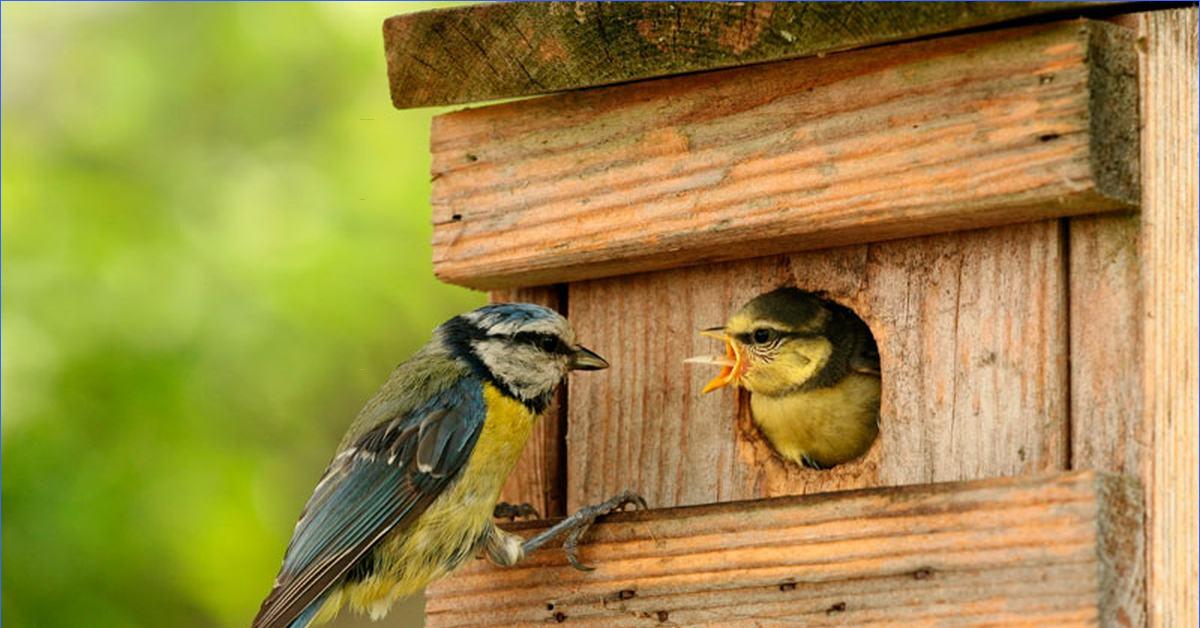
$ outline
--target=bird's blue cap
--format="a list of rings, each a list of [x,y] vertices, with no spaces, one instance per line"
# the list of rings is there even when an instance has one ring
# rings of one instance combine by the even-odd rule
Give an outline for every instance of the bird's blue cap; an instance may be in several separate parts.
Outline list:
[[[561,315],[553,310],[539,305],[524,303],[499,303],[483,306],[463,316],[479,328],[488,329],[499,327],[507,327],[512,328],[523,327],[536,321],[562,319]]]

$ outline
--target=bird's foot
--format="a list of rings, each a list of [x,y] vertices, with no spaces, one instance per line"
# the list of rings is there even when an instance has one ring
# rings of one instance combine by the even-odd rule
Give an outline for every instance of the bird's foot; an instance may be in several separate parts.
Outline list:
[[[641,509],[648,509],[646,501],[638,494],[628,489],[603,502],[582,508],[553,526],[526,541],[523,546],[523,555],[528,555],[549,541],[565,533],[566,537],[563,548],[571,565],[580,571],[590,571],[594,569],[580,562],[578,555],[578,545],[583,536],[598,518],[623,509],[631,504]]]
[[[567,537],[563,545],[564,550],[571,565],[580,571],[590,571],[594,569],[580,562],[577,553],[579,543],[582,537],[598,518],[619,510],[623,510],[625,506],[631,504],[641,509],[648,509],[646,501],[638,494],[630,490],[625,490],[603,502],[584,507],[547,529],[526,540],[522,546],[521,556],[527,556],[554,539],[566,533]]]
[[[493,512],[493,518],[498,519],[506,519],[510,521],[514,521],[519,518],[538,519],[540,515],[537,510],[528,503],[514,504],[504,502],[500,502],[495,505]]]
[[[593,571],[593,567],[583,564],[578,557],[578,545],[580,540],[597,518],[618,511],[623,510],[625,506],[631,505],[644,510],[649,508],[646,501],[638,494],[630,490],[626,490],[601,503],[583,507],[570,518],[579,518],[570,529],[564,542],[563,547],[569,562],[576,569],[582,571]]]

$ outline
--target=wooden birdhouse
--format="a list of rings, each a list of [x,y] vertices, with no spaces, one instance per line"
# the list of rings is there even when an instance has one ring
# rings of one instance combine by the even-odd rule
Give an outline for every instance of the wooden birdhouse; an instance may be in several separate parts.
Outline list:
[[[432,129],[433,269],[443,281],[489,291],[495,300],[539,301],[567,314],[582,341],[613,363],[609,371],[572,377],[552,417],[541,424],[504,496],[556,517],[628,487],[641,493],[653,509],[611,516],[593,528],[580,554],[593,572],[574,571],[556,549],[507,570],[479,560],[428,589],[426,618],[431,626],[585,622],[597,625],[695,624],[960,623],[1195,625],[1197,596],[1197,8],[1152,9],[1118,4],[613,4],[487,4],[394,17],[384,25],[392,98],[399,108],[536,96],[439,115]],[[682,364],[686,357],[718,349],[696,331],[721,323],[746,301],[782,285],[821,293],[867,322],[879,349],[883,385],[878,438],[863,457],[827,470],[806,469],[777,456],[749,419],[745,393],[699,394],[711,372]]]

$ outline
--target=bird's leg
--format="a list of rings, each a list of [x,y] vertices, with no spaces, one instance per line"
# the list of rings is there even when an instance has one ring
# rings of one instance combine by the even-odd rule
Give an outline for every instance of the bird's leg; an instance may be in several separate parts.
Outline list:
[[[563,534],[567,534],[563,548],[571,565],[580,571],[590,571],[594,569],[581,563],[578,558],[577,551],[579,541],[597,518],[622,509],[627,505],[632,504],[642,509],[648,508],[644,499],[634,491],[626,490],[601,503],[583,507],[550,528],[526,540],[521,546],[522,554],[527,555],[540,548],[547,543]]]
[[[493,514],[493,518],[500,519],[507,519],[514,522],[517,518],[540,518],[539,512],[528,503],[515,504],[511,504],[507,502],[498,502],[494,508]]]

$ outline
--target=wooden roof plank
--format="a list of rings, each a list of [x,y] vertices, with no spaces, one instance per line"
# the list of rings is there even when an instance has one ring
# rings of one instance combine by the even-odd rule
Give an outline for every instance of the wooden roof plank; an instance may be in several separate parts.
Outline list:
[[[386,19],[383,29],[392,99],[397,108],[454,104],[532,95],[814,55],[912,39],[1049,14],[1079,15],[1083,7],[1095,8],[1096,3],[919,2],[915,3],[716,3],[701,2],[559,3],[498,3],[413,13]]]
[[[1138,166],[1136,70],[1131,33],[1117,25],[1092,21],[1069,21],[978,33],[858,51],[823,59],[802,59],[610,87],[472,109],[435,117],[432,138],[433,271],[444,281],[484,289],[563,282],[1136,207]]]

